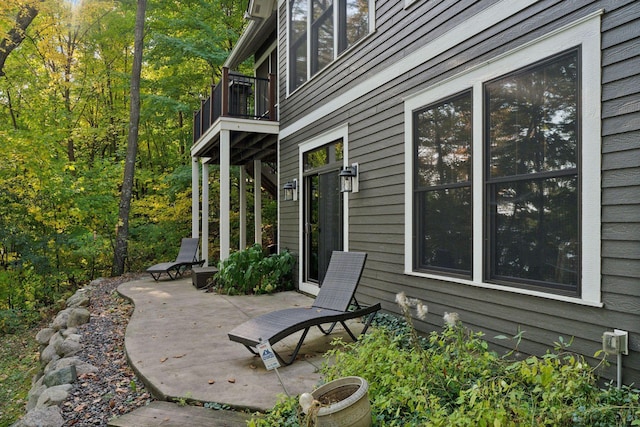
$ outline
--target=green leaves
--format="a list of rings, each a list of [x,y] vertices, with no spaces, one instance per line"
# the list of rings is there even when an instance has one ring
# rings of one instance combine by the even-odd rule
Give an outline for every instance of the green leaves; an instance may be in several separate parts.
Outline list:
[[[219,270],[215,277],[217,286],[223,292],[229,294],[246,294],[253,293],[257,294],[268,293],[292,289],[293,285],[291,275],[295,262],[294,257],[286,250],[280,253],[266,256],[261,246],[256,244],[246,250],[234,252],[225,260],[220,262],[218,266]]]

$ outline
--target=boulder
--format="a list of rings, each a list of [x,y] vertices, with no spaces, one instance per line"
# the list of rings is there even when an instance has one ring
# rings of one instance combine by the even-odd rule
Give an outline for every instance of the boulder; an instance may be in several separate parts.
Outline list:
[[[57,345],[65,339],[62,334],[58,331],[59,332],[54,333],[51,337],[48,344],[55,347]]]
[[[68,328],[67,327],[67,323],[69,315],[69,313],[71,309],[67,308],[59,312],[53,321],[51,325],[51,327],[57,331]]]
[[[78,332],[78,329],[75,327],[67,327],[69,328],[60,331],[60,335],[64,338],[68,338],[70,335],[79,333]]]
[[[28,401],[26,406],[27,412],[35,408],[37,404],[38,400],[41,395],[47,388],[44,384],[40,383],[36,383],[31,389],[28,394]]]
[[[44,406],[55,406],[59,405],[67,399],[72,388],[72,384],[65,384],[52,387],[46,388],[42,393],[38,399],[36,406],[36,408]]]
[[[80,307],[70,308],[66,324],[68,328],[75,327],[89,322],[90,316],[90,312],[85,308]]]
[[[88,288],[92,289],[96,287],[108,279],[103,277],[101,277],[93,280],[89,283]]]
[[[72,334],[67,338],[62,341],[58,341],[54,346],[56,353],[61,357],[66,357],[74,355],[81,351],[82,347],[80,343],[81,336],[76,334]]]
[[[57,353],[55,346],[50,344],[41,352],[40,357],[40,361],[43,367],[44,366],[45,366],[52,361],[55,360],[59,359],[60,357]]]
[[[17,422],[11,427],[62,427],[64,424],[64,420],[60,408],[56,406],[51,406],[49,407],[42,407],[29,411],[24,418]]]
[[[66,304],[67,307],[88,307],[90,304],[90,291],[87,289],[79,289],[76,293],[67,299]]]
[[[76,370],[77,376],[79,376],[90,373],[96,373],[100,370],[98,368],[88,363],[83,361],[74,355],[73,357],[67,357],[51,362],[47,365],[45,369],[45,373],[56,370],[73,365]]]
[[[52,387],[66,384],[70,384],[76,381],[77,377],[76,367],[73,365],[63,367],[49,372],[45,374],[44,379],[44,384],[48,387]]]
[[[36,335],[36,340],[39,344],[44,345],[46,346],[49,342],[51,338],[56,332],[56,330],[52,328],[44,328],[39,331]]]

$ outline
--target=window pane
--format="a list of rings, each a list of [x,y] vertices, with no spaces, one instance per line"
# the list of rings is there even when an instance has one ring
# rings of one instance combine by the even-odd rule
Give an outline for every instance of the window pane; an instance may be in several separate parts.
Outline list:
[[[421,225],[419,226],[418,241],[419,267],[449,269],[463,273],[470,274],[472,257],[472,227],[471,190],[470,186],[454,189],[422,192],[418,197],[419,209],[418,220]]]
[[[494,202],[490,207],[494,216],[494,277],[497,276],[560,284],[562,289],[577,290],[579,265],[578,227],[579,221],[577,193],[577,176],[519,181],[493,185],[491,197]]]
[[[290,17],[291,21],[290,30],[290,36],[292,40],[296,40],[302,36],[306,36],[307,26],[308,8],[308,4],[307,0],[291,0],[291,12]]]
[[[294,58],[293,66],[294,68],[292,85],[294,89],[298,87],[307,80],[307,48],[306,39],[296,47],[294,54]]]
[[[290,7],[290,37],[289,42],[290,76],[290,82],[291,90],[294,90],[307,80],[307,30],[308,4],[307,0],[291,0]]]
[[[489,149],[490,166],[489,171],[491,177],[501,177],[548,171],[576,168],[577,164],[578,94],[578,52],[574,51],[568,54],[531,69],[501,78],[486,85],[488,115]]]
[[[470,181],[471,171],[472,108],[471,93],[466,93],[460,96],[430,107],[417,113],[415,121],[416,131],[415,139],[417,143],[417,186],[424,187],[465,182]]]
[[[346,48],[351,46],[368,34],[369,30],[369,0],[346,0]]]
[[[321,70],[334,59],[334,36],[333,13],[333,8],[332,1],[328,0],[313,0],[313,17],[312,32],[313,38],[312,43],[313,49],[312,53],[313,57],[312,75]]]

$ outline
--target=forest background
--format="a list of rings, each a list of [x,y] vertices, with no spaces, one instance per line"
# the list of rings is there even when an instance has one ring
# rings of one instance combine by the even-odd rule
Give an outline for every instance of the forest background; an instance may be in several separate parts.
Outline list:
[[[38,12],[23,33],[24,39],[8,56],[0,71],[0,268],[0,335],[37,322],[41,316],[85,282],[111,273],[129,124],[129,99],[136,7],[136,0],[3,0],[0,10],[0,40],[4,40],[30,7]],[[191,236],[191,156],[193,114],[221,74],[221,67],[246,24],[243,18],[248,0],[148,0],[146,14],[138,150],[129,224],[127,271],[141,271],[153,263],[174,258],[181,238]],[[217,230],[217,194],[219,187],[216,168],[210,172],[211,230]],[[262,217],[267,224],[275,220],[275,203],[265,202]],[[238,205],[236,172],[231,206]],[[213,235],[210,252],[215,257],[217,241]],[[239,70],[252,75],[252,63]]]

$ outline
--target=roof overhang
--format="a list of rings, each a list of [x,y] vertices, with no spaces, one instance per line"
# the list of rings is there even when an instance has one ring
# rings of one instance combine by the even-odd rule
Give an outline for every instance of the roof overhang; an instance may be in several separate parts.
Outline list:
[[[275,1],[271,0],[271,13],[264,18],[252,15],[248,10],[246,17],[251,19],[246,28],[225,62],[224,66],[234,70],[244,61],[256,52],[268,38],[276,29],[277,25],[277,14],[274,9]],[[266,10],[263,5],[262,10]],[[252,1],[249,6],[251,9],[251,5]]]

